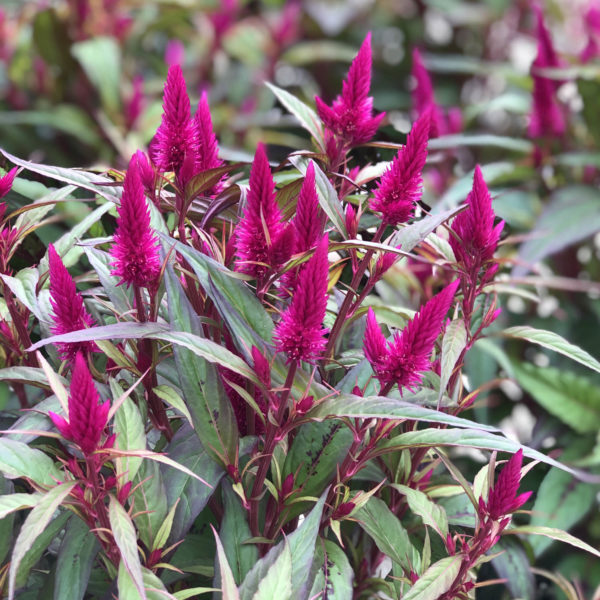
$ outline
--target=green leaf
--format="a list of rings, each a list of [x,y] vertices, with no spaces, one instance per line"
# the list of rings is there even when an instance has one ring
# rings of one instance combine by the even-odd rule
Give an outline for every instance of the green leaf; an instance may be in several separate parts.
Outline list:
[[[320,566],[320,570],[318,571],[311,590],[309,594],[309,598],[316,598],[321,594],[326,593],[327,600],[352,600],[354,588],[353,589],[354,572],[346,555],[343,550],[333,542],[329,540],[320,540],[321,543],[317,543],[317,547],[314,566]]]
[[[259,559],[258,551],[256,545],[243,543],[252,537],[246,516],[247,512],[243,509],[239,497],[233,490],[229,482],[225,481],[222,486],[224,514],[220,529],[220,537],[234,575],[235,581],[241,583],[250,570]]]
[[[15,366],[0,369],[0,381],[12,381],[25,383],[29,385],[45,389],[49,389],[48,379],[43,369],[35,367]],[[59,375],[59,379],[64,386],[68,386],[68,381],[63,377]]]
[[[146,596],[147,600],[163,600],[168,599],[175,600],[175,596],[169,593],[162,582],[153,572],[142,566],[142,574],[144,587],[146,591]],[[126,568],[122,560],[119,565],[118,576],[117,580],[119,595],[119,600],[139,600],[140,596],[137,588],[134,582]]]
[[[373,539],[379,550],[388,556],[408,571],[418,567],[420,561],[420,557],[411,542],[408,533],[398,518],[390,509],[384,501],[372,495],[367,503],[355,511],[353,515],[368,535]]]
[[[551,414],[580,433],[597,432],[600,420],[600,389],[590,380],[581,376],[549,367],[540,368],[528,363],[513,364],[513,371],[516,379],[520,386]]]
[[[528,326],[516,326],[504,330],[500,333],[507,337],[523,339],[531,343],[539,345],[563,355],[595,371],[600,373],[600,362],[584,350],[572,344],[554,332],[536,329]]]
[[[96,539],[85,522],[78,518],[70,518],[57,557],[54,585],[54,600],[61,600],[83,600],[86,593],[92,567],[100,547]]]
[[[457,555],[444,558],[430,566],[417,581],[407,593],[402,596],[402,600],[436,600],[442,595],[449,590],[459,572],[462,561],[462,554]]]
[[[312,583],[307,580],[307,574],[310,570],[314,558],[316,541],[325,500],[324,493],[299,527],[284,540],[271,549],[263,558],[256,563],[246,577],[239,590],[241,600],[252,600],[262,580],[284,550],[284,543],[288,542],[292,560],[292,597],[296,600],[306,600]]]
[[[15,494],[3,495],[0,496],[0,519],[1,519],[14,512],[27,508],[31,508],[37,505],[44,496],[43,494],[35,493],[31,494],[25,493],[13,493]]]
[[[550,469],[544,478],[537,493],[535,503],[532,509],[531,526],[538,526],[542,525],[566,531],[583,519],[593,505],[599,487],[576,481],[567,473],[554,469]],[[545,537],[537,536],[529,540],[536,556],[540,556],[551,544],[551,540]]]
[[[292,583],[291,579],[292,571],[292,557],[288,542],[284,538],[284,546],[282,551],[274,562],[269,568],[266,574],[260,582],[257,591],[253,596],[253,600],[289,600],[292,596]]]
[[[122,450],[146,450],[146,443],[145,424],[141,417],[139,409],[133,401],[130,396],[125,397],[115,414],[114,419],[114,432],[117,436],[116,443],[116,447]],[[129,456],[115,458],[116,476],[122,483],[133,481],[142,463],[142,458]]]
[[[442,396],[451,377],[456,364],[466,346],[467,340],[467,332],[463,319],[458,319],[451,322],[448,326],[444,335],[442,343],[441,366],[440,386],[439,399],[441,401]]]
[[[506,580],[505,584],[510,591],[513,598],[519,598],[523,600],[535,600],[535,584],[534,577],[531,571],[528,556],[522,545],[518,540],[507,537],[502,537],[494,546],[494,552],[503,552],[498,556],[494,557],[491,562],[496,571],[500,577]]]
[[[448,519],[444,508],[438,505],[434,502],[424,493],[419,490],[413,489],[403,485],[391,484],[392,487],[405,495],[407,501],[411,511],[422,518],[424,524],[434,529],[440,536],[445,541],[448,534]]]
[[[110,114],[115,114],[120,110],[121,86],[120,82],[121,74],[121,54],[118,42],[113,38],[101,36],[74,43],[71,48],[71,52],[81,65],[88,78],[99,94],[104,108]]]
[[[133,496],[136,512],[135,523],[139,532],[139,537],[147,547],[152,547],[152,543],[165,519],[168,511],[167,497],[159,465],[155,461],[145,460],[137,474],[134,483],[135,489]]]
[[[39,275],[36,268],[30,267],[20,271],[13,277],[2,274],[0,276],[19,301],[25,306],[39,319],[43,319],[43,316],[38,307],[37,300],[36,287],[39,279]]]
[[[583,541],[560,529],[542,526],[532,525],[526,525],[504,530],[503,535],[512,534],[525,534],[545,536],[552,539],[566,543],[599,557],[600,557],[600,551]]]
[[[111,274],[110,263],[111,259],[108,253],[89,246],[84,246],[85,253],[91,265],[97,274],[103,289],[113,305],[115,312],[120,314],[124,314],[131,310],[133,304],[131,294],[124,285],[118,286],[119,279]]]
[[[237,427],[230,401],[226,396],[217,369],[209,360],[216,357],[228,363],[222,351],[226,349],[202,337],[202,328],[198,317],[189,303],[171,267],[165,271],[165,282],[168,298],[169,320],[186,333],[171,334],[168,341],[176,342],[173,348],[176,366],[182,391],[193,420],[194,428],[202,443],[211,456],[226,465],[235,463],[238,434]],[[233,358],[234,364],[243,370],[250,371],[249,367],[238,357],[227,351]]]
[[[320,147],[324,149],[325,145],[321,121],[315,111],[290,93],[266,81],[265,84],[274,94],[281,103],[284,106],[297,118],[302,127],[308,131],[317,142]]]
[[[55,512],[78,482],[71,482],[58,485],[45,494],[29,514],[23,524],[16,540],[11,560],[8,579],[9,585],[8,600],[13,600],[15,591],[16,577],[22,560],[37,538],[44,530],[50,522]]]
[[[62,474],[56,467],[51,458],[39,450],[30,447],[25,443],[4,438],[0,438],[0,470],[7,478],[12,479],[22,477],[30,479],[39,485],[51,487],[55,486],[56,482],[62,479]]]
[[[506,150],[528,154],[532,152],[534,147],[533,143],[529,140],[521,139],[505,136],[501,136],[489,134],[454,134],[442,136],[428,141],[428,148],[431,150],[437,150],[454,149],[461,146],[473,146],[477,147],[482,146],[486,148],[494,147]]]
[[[221,577],[222,600],[240,600],[239,592],[235,582],[231,568],[228,563],[226,555],[223,546],[215,529],[211,526],[214,534],[217,548],[217,554],[219,569]]]
[[[109,502],[108,509],[110,525],[115,542],[121,554],[121,560],[127,572],[133,581],[136,588],[141,599],[146,600],[146,595],[140,559],[137,546],[137,536],[135,528],[128,513],[114,496],[109,495]]]
[[[422,390],[415,393],[404,393],[403,399],[388,397],[374,396],[362,397],[351,394],[339,394],[332,397],[326,398],[307,414],[311,419],[321,419],[331,417],[371,418],[405,419],[409,420],[440,423],[458,427],[481,429],[487,431],[499,431],[495,427],[479,424],[469,420],[434,410],[418,405],[422,398],[431,396],[428,390]]]

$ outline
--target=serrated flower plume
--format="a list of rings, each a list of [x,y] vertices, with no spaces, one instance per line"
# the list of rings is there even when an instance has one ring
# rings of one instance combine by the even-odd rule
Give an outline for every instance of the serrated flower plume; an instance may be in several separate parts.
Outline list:
[[[427,110],[420,117],[414,125],[408,135],[406,145],[400,149],[391,164],[382,176],[374,195],[369,203],[372,210],[381,213],[383,222],[393,226],[406,222],[412,217],[415,205],[421,198],[423,185],[422,172],[425,165],[431,120],[431,111]]]
[[[13,167],[12,169],[7,172],[4,176],[0,177],[0,198],[2,198],[11,190],[17,171],[17,167]]]
[[[68,404],[69,420],[49,410],[49,416],[63,437],[76,443],[85,454],[90,454],[97,449],[107,422],[110,405],[109,401],[99,404],[99,396],[88,368],[83,353],[77,353],[72,374]]]
[[[48,254],[49,258],[50,302],[53,311],[52,315],[54,323],[50,331],[56,335],[69,333],[94,326],[95,322],[91,315],[86,310],[81,294],[77,293],[75,283],[55,249],[53,244],[49,244]],[[61,359],[73,362],[78,351],[84,353],[100,351],[93,341],[83,341],[85,342],[60,343],[56,344]]]
[[[444,121],[444,116],[441,109],[437,104],[435,100],[433,85],[420,53],[418,49],[414,47],[412,55],[412,69],[411,74],[414,81],[414,87],[412,93],[412,102],[414,111],[419,117],[426,112],[430,112],[431,124],[429,136],[433,138],[446,133],[446,125]]]
[[[315,253],[300,272],[295,293],[288,308],[282,313],[281,319],[274,332],[275,347],[278,352],[285,352],[288,358],[287,362],[304,361],[313,363],[320,358],[326,344],[325,336],[327,329],[323,327],[323,320],[325,316],[327,303],[328,275],[328,236],[324,235],[317,246]]]
[[[161,267],[158,245],[158,241],[150,225],[150,216],[139,172],[137,159],[135,154],[130,161],[123,185],[123,192],[118,212],[117,226],[111,251],[112,263],[111,261],[112,273],[120,279],[119,285],[124,284],[150,288],[156,285]]]
[[[187,92],[186,85],[181,68],[177,63],[169,68],[167,78],[164,89],[162,121],[157,131],[150,150],[152,161],[162,171],[178,171],[183,163],[186,154],[192,154],[195,158],[198,148],[193,124],[191,117],[190,101]]]
[[[333,102],[331,108],[319,97],[315,97],[317,112],[328,129],[350,146],[362,144],[371,140],[385,115],[385,112],[373,117],[373,98],[369,96],[371,80],[372,57],[371,46],[371,34],[368,33],[357,55],[351,65],[346,79],[343,83],[342,92]]]
[[[440,332],[446,314],[451,305],[459,283],[455,280],[427,302],[401,332],[395,334],[391,343],[387,342],[377,322],[373,309],[369,309],[364,341],[364,352],[382,386],[384,387],[396,383],[400,390],[413,387],[420,384],[424,372],[430,369],[430,359],[434,344]]]
[[[201,172],[219,167],[223,165],[223,161],[218,157],[219,149],[216,136],[214,132],[211,115],[206,92],[203,92],[201,96],[195,116],[193,121],[198,148],[196,166],[197,172]],[[212,189],[207,192],[207,195],[216,195],[223,189],[223,182],[218,182]]]
[[[246,273],[258,279],[262,279],[273,265],[273,258],[274,250],[278,248],[279,239],[284,231],[280,210],[276,201],[275,184],[272,176],[263,144],[259,144],[250,173],[249,189],[246,200],[243,216],[236,229],[236,246],[237,254],[236,269],[241,272]]]
[[[478,269],[484,263],[492,259],[496,250],[499,239],[504,226],[504,220],[494,226],[495,215],[492,206],[492,200],[482,174],[480,167],[477,164],[474,174],[473,187],[466,200],[468,209],[459,214],[454,220],[451,227],[452,231],[456,233],[458,237],[451,235],[449,239],[450,244],[458,261],[468,269]]]

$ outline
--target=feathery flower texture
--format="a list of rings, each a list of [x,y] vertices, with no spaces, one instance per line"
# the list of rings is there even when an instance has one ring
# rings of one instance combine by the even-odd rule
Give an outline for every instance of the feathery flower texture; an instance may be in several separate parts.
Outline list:
[[[315,97],[317,111],[319,116],[330,131],[350,146],[354,146],[368,142],[372,138],[385,115],[384,113],[372,117],[373,99],[369,94],[371,81],[372,53],[371,48],[371,34],[368,33],[357,55],[350,66],[347,78],[343,83],[342,92],[333,102],[331,108],[319,96]]]
[[[49,416],[63,437],[76,443],[86,455],[96,451],[107,421],[110,404],[107,400],[99,405],[99,396],[90,373],[87,367],[85,359],[82,353],[77,353],[73,370],[68,403],[69,421],[49,410]]]
[[[378,324],[373,310],[369,309],[364,341],[364,352],[382,386],[397,383],[400,390],[418,385],[422,379],[422,373],[430,369],[430,356],[446,315],[455,295],[459,282],[455,280],[427,302],[401,332],[395,334],[391,343],[387,342]]]
[[[406,145],[400,149],[389,167],[382,176],[379,184],[370,203],[370,207],[373,211],[380,212],[384,223],[394,226],[408,221],[413,215],[415,204],[421,198],[423,182],[422,173],[427,155],[427,145],[431,122],[431,112],[428,110],[420,116],[408,135]]]
[[[263,144],[259,144],[255,156],[250,174],[249,189],[243,216],[237,227],[236,234],[236,246],[238,259],[236,265],[237,270],[259,279],[265,276],[273,262],[275,252],[279,247],[280,238],[284,233],[280,210],[276,201],[275,184],[272,176]]]
[[[203,92],[201,96],[193,122],[198,146],[196,165],[197,172],[201,172],[219,167],[223,165],[223,161],[218,156],[219,149],[213,126],[206,92]],[[206,195],[216,195],[222,190],[223,186],[222,182],[218,182]]]
[[[7,172],[4,176],[0,177],[0,198],[4,197],[11,189],[17,172],[17,167],[13,167],[10,171]]]
[[[327,329],[322,327],[327,305],[328,271],[328,236],[324,235],[317,246],[315,253],[300,272],[295,293],[288,308],[284,311],[274,333],[276,351],[288,353],[288,362],[297,361],[313,362],[319,358],[325,347]]]
[[[94,326],[95,322],[85,308],[81,294],[77,293],[75,283],[52,244],[48,248],[49,260],[50,300],[53,311],[54,324],[51,328],[52,333],[56,335],[64,334]],[[99,351],[94,341],[83,341],[85,342],[57,343],[56,345],[62,360],[73,362],[78,351],[84,353]]]
[[[492,520],[498,521],[505,515],[507,515],[519,509],[531,496],[532,492],[527,492],[517,495],[521,477],[521,470],[523,454],[521,448],[505,465],[500,473],[494,486],[490,489],[487,504],[481,497],[479,501],[480,513],[489,515]]]
[[[130,161],[123,185],[123,193],[118,211],[117,228],[114,237],[114,243],[111,250],[113,274],[120,279],[119,285],[123,284],[141,287],[151,287],[155,285],[160,271],[161,265],[158,250],[158,242],[150,226],[150,216],[138,168],[138,164],[135,154]]]
[[[468,209],[459,214],[452,223],[451,229],[458,235],[459,240],[454,236],[450,236],[449,241],[456,257],[467,269],[479,269],[483,263],[492,259],[504,226],[504,220],[494,226],[495,215],[492,206],[492,200],[480,169],[477,164],[474,174],[473,187],[467,198]]]
[[[183,164],[186,154],[192,154],[195,158],[197,151],[197,142],[191,117],[190,101],[187,92],[184,77],[180,66],[176,64],[169,68],[166,82],[164,88],[163,111],[162,120],[151,146],[151,157],[154,164],[162,171],[178,171]]]

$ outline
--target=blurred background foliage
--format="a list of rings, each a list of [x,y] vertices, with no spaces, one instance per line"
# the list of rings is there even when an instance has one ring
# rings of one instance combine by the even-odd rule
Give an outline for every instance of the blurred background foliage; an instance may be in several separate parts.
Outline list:
[[[597,32],[588,12],[598,3],[570,0],[540,3],[563,67],[547,74],[562,83],[557,94],[568,123],[565,136],[530,139],[526,135],[532,88],[530,70],[537,48],[535,13],[529,0],[382,0],[314,1],[294,2],[92,0],[40,1],[2,0],[0,11],[0,146],[19,157],[69,167],[122,168],[136,148],[146,148],[160,123],[162,90],[169,64],[181,63],[193,102],[207,89],[224,159],[250,161],[258,140],[269,143],[269,157],[283,159],[291,149],[308,148],[308,136],[264,84],[268,80],[312,105],[317,92],[328,102],[340,89],[340,82],[367,31],[373,32],[374,66],[372,92],[377,110],[388,112],[378,139],[401,144],[414,118],[411,96],[412,49],[419,48],[432,78],[438,105],[460,109],[460,132],[432,140],[424,201],[435,212],[463,202],[471,185],[473,167],[479,162],[492,192],[496,214],[506,220],[511,241],[505,252],[505,287],[501,290],[504,325],[527,325],[556,332],[596,356],[600,349],[600,224],[598,99],[600,95],[600,63],[591,48]],[[600,379],[565,358],[491,336],[470,353],[466,371],[473,388],[492,380],[495,387],[475,405],[477,420],[498,424],[522,442],[598,472],[600,461]],[[522,488],[538,490],[532,521],[567,529],[596,547],[600,544],[597,486],[572,482],[562,473],[535,468]],[[600,583],[600,571],[588,569],[588,556],[536,540],[528,549],[541,565],[594,590]],[[59,206],[61,218],[30,235],[17,258],[19,268],[35,263],[49,242],[89,211],[85,203],[67,202]],[[397,304],[419,283],[407,268],[394,270],[378,290],[382,300]],[[14,209],[47,193],[33,181],[17,180],[8,203]],[[390,160],[395,150],[374,145],[357,150],[363,163]],[[538,574],[536,598],[569,597],[543,574]],[[484,589],[486,598],[500,597],[505,591],[499,586]]]

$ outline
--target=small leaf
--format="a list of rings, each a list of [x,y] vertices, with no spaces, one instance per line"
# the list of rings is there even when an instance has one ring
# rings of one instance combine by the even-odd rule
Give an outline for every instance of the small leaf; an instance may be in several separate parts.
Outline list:
[[[146,595],[140,559],[137,546],[137,536],[135,528],[128,514],[123,507],[114,496],[109,495],[109,502],[108,511],[111,528],[116,544],[119,549],[121,555],[121,559],[139,594],[141,599],[146,600]]]
[[[444,508],[435,503],[422,491],[410,488],[407,486],[395,484],[391,484],[392,487],[405,495],[411,511],[422,518],[424,524],[433,528],[440,536],[445,541],[448,534],[448,519]]]
[[[503,330],[500,334],[509,337],[523,339],[561,354],[595,371],[600,373],[600,363],[592,356],[588,352],[569,342],[554,332],[536,329],[528,326],[517,326]]]
[[[442,396],[451,377],[456,364],[467,343],[467,332],[463,319],[458,319],[451,322],[448,326],[444,335],[442,343],[441,366],[439,401],[441,401]]]
[[[45,494],[25,519],[15,543],[10,565],[8,583],[9,581],[9,590],[8,592],[9,600],[13,600],[15,591],[15,582],[20,564],[26,553],[32,546],[37,537],[41,534],[52,519],[55,512],[78,482],[72,482],[58,485]]]
[[[233,575],[230,565],[228,563],[223,546],[215,529],[211,526],[216,540],[218,564],[221,576],[221,580],[222,600],[239,600],[240,596]]]
[[[0,519],[2,519],[8,515],[19,510],[36,506],[45,495],[37,493],[32,494],[22,493],[13,493],[15,494],[3,495],[0,496]]]
[[[462,554],[457,555],[444,558],[430,566],[417,581],[407,593],[402,596],[402,600],[436,600],[442,595],[450,589],[460,569],[462,561]]]
[[[115,414],[114,419],[114,433],[117,434],[116,447],[122,450],[146,450],[146,444],[145,425],[143,421],[138,408],[130,397],[125,397]],[[141,465],[142,458],[132,456],[116,457],[115,462],[117,478],[124,483],[133,480]],[[118,393],[122,392],[117,384]],[[111,383],[115,380],[111,379]]]

